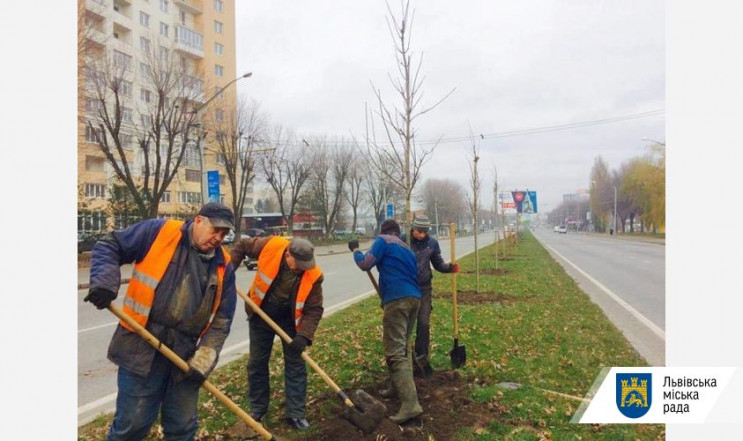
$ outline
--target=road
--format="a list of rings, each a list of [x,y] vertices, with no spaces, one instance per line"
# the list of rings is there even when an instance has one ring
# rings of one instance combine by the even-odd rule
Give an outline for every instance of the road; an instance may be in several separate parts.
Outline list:
[[[665,245],[625,239],[616,237],[569,232],[565,234],[554,233],[551,229],[540,229],[534,231],[535,236],[577,282],[581,288],[603,310],[605,314],[623,333],[636,350],[653,366],[665,366]]]
[[[117,367],[106,359],[106,354],[109,342],[114,331],[117,320],[109,311],[100,311],[83,301],[88,289],[78,290],[78,426],[92,421],[99,414],[113,411],[115,406]],[[373,295],[373,288],[366,274],[357,268],[345,246],[329,248],[318,247],[316,261],[326,275],[323,290],[326,315],[341,309],[369,295]],[[244,303],[239,299],[231,331],[220,355],[220,365],[229,362],[248,353],[248,328],[245,320]],[[470,253],[474,250],[474,236],[457,238],[455,249],[457,257]],[[252,281],[255,273],[247,270],[243,264],[236,274],[238,289],[244,292]],[[494,232],[478,235],[478,248],[493,244]],[[443,238],[440,243],[445,260],[449,261],[450,247],[449,238]],[[119,307],[127,287],[125,283],[120,290],[116,303]],[[131,271],[130,266],[122,270],[125,274]],[[79,282],[87,282],[82,275]],[[325,254],[334,249],[337,253]]]

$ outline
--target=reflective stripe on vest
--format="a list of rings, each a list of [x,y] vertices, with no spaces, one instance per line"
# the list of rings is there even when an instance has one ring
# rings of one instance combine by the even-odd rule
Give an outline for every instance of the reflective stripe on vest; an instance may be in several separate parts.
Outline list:
[[[277,276],[286,250],[291,240],[282,237],[274,236],[265,244],[258,258],[257,268],[253,283],[250,288],[250,297],[253,302],[260,306],[271,285]],[[295,321],[295,325],[298,329],[302,317],[306,299],[308,298],[313,285],[323,273],[317,265],[313,269],[304,271],[302,278],[299,285],[294,312]]]

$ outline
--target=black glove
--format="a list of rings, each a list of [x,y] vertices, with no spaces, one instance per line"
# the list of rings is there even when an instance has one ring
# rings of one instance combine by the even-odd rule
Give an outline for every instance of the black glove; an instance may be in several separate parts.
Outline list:
[[[300,356],[301,354],[309,344],[309,340],[307,338],[300,335],[297,335],[288,345],[287,350],[294,356]]]
[[[358,239],[353,239],[348,242],[348,247],[351,252],[355,252],[354,251],[359,248],[359,243]]]
[[[201,385],[205,382],[206,378],[201,372],[194,368],[190,366],[189,365],[189,369],[186,375],[186,380],[194,382],[200,385]]]
[[[92,288],[84,299],[85,302],[90,302],[100,310],[106,308],[112,301],[116,299],[117,295],[116,293],[112,291],[105,288]]]

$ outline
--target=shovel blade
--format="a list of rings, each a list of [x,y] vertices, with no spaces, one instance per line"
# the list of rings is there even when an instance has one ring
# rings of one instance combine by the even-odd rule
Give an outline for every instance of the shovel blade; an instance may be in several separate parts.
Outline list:
[[[387,410],[385,405],[372,397],[363,390],[356,390],[350,398],[354,404],[354,408],[344,407],[340,416],[345,419],[368,435],[374,432],[385,417]]]
[[[451,363],[453,369],[457,369],[465,365],[466,361],[466,349],[464,345],[459,346],[458,340],[454,339],[454,348],[450,352]]]

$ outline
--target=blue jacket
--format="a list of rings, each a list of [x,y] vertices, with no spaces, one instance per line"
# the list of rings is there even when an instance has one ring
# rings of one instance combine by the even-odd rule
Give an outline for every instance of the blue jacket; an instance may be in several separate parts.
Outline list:
[[[199,341],[198,335],[208,319],[208,313],[204,320],[204,307],[200,309],[204,293],[216,291],[216,266],[225,261],[222,248],[218,247],[208,266],[203,290],[194,287],[194,283],[201,283],[193,277],[189,263],[195,250],[190,244],[189,229],[192,222],[185,222],[181,229],[182,236],[169,266],[155,290],[155,295],[146,328],[157,338],[185,360],[189,359],[198,347],[207,346],[219,354],[229,333],[234,313],[236,301],[235,274],[231,265],[226,266],[221,301],[212,324]],[[118,293],[121,280],[120,265],[141,261],[148,252],[164,223],[165,219],[150,219],[138,223],[124,230],[112,232],[98,242],[92,250],[90,288],[102,287]],[[137,334],[129,331],[119,324],[109,345],[108,358],[114,363],[141,375],[148,375],[156,350]]]
[[[454,265],[445,263],[442,257],[440,246],[437,240],[429,234],[422,240],[418,240],[411,234],[411,248],[415,255],[417,263],[417,279],[420,289],[431,288],[432,273],[431,267],[442,273],[451,273]]]
[[[422,298],[417,281],[417,267],[414,254],[399,237],[392,235],[379,235],[375,239],[370,250],[365,254],[358,250],[354,251],[354,260],[359,268],[366,271],[376,266],[379,273],[379,285],[381,293],[382,306],[391,301],[409,297]]]

